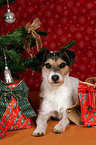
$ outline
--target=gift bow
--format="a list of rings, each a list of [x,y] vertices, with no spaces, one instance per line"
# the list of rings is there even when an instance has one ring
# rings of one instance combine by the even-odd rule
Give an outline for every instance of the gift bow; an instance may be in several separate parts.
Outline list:
[[[15,98],[17,102],[21,109],[22,113],[24,113],[24,114],[28,119],[28,117],[32,117],[35,116],[35,113],[31,107],[31,106],[27,100],[28,96],[28,88],[24,82],[22,81],[12,90],[5,84],[0,80],[0,118],[2,117],[4,113],[8,106],[8,105],[12,98],[13,97]]]
[[[42,24],[38,18],[34,19],[36,20],[33,20],[32,24],[28,23],[25,25],[25,27],[29,34],[31,31],[32,36],[36,38],[36,41],[37,51],[41,51],[40,50],[42,47],[42,42],[40,37],[36,32],[35,30],[41,26]],[[30,52],[30,48],[31,40],[29,43],[24,45],[24,49],[26,49],[29,54]],[[39,48],[39,46],[40,46],[40,47]]]

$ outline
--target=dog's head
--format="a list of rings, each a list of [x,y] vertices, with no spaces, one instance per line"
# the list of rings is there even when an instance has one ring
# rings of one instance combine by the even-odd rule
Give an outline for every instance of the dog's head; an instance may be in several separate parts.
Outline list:
[[[74,61],[75,57],[75,52],[68,50],[63,50],[61,49],[60,51],[52,52],[48,51],[50,50],[45,50],[37,54],[36,56],[39,61],[42,65],[42,74],[43,80],[46,80],[49,84],[53,86],[54,85],[58,86],[59,85],[63,84],[64,83],[64,79],[67,74],[68,74],[70,69],[70,65],[72,65]]]

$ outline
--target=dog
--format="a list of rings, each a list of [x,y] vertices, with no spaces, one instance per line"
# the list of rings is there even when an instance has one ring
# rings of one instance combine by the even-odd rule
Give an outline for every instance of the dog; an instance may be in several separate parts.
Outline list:
[[[41,136],[45,135],[45,133],[47,125],[47,121],[48,121],[50,117],[53,117],[60,120],[58,124],[54,127],[54,132],[57,133],[62,133],[64,132],[66,127],[70,122],[68,118],[67,119],[66,109],[70,107],[74,104],[76,103],[78,95],[78,89],[79,79],[72,77],[69,76],[70,67],[74,62],[75,56],[75,52],[68,50],[62,50],[54,52],[51,52],[48,50],[45,51],[40,53],[36,56],[39,61],[42,65],[42,80],[40,92],[40,98],[42,98],[42,101],[40,107],[38,116],[36,122],[37,126],[33,133],[34,136]]]

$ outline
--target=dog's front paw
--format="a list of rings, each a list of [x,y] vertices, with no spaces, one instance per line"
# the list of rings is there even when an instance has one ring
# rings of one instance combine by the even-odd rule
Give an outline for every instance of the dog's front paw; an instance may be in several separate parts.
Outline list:
[[[43,129],[39,129],[37,128],[33,131],[32,135],[36,137],[44,136],[45,135],[45,131]]]
[[[65,128],[61,126],[59,125],[61,124],[57,124],[54,128],[54,132],[58,134],[63,133],[65,130]]]

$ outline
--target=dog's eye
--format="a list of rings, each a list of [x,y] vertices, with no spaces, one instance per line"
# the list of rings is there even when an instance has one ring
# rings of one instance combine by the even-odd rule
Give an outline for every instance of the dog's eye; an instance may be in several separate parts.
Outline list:
[[[61,63],[59,66],[59,68],[64,68],[66,64],[65,63]]]
[[[46,63],[45,66],[48,70],[49,69],[51,68],[51,64],[50,63]]]

